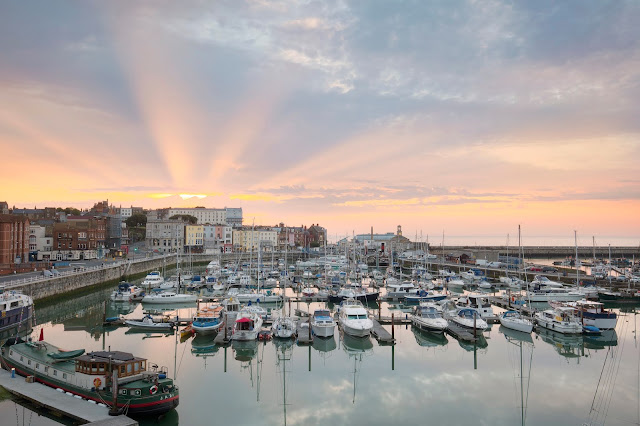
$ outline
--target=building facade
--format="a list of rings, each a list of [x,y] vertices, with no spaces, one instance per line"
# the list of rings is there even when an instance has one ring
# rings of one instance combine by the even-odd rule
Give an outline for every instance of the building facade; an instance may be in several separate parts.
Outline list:
[[[22,263],[28,261],[30,224],[28,216],[18,215],[0,214],[0,264],[6,265]]]
[[[146,247],[154,251],[163,252],[171,252],[182,251],[185,240],[185,223],[180,220],[170,220],[156,219],[147,221],[146,230]]]
[[[56,223],[53,227],[53,246],[50,255],[42,258],[46,258],[61,260],[77,260],[94,259],[102,256],[107,240],[107,218],[99,216],[68,216],[66,222]],[[38,258],[41,257],[39,253]]]
[[[233,244],[234,250],[245,251],[245,252],[261,250],[266,251],[274,250],[278,244],[278,234],[274,229],[263,227],[251,228],[233,229]]]
[[[205,230],[203,225],[185,225],[185,252],[199,253],[204,251],[204,234]]]

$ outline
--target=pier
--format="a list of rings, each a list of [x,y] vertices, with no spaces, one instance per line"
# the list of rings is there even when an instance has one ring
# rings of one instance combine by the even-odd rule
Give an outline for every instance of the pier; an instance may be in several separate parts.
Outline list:
[[[450,322],[445,331],[450,335],[459,340],[469,342],[475,342],[479,340],[482,335],[482,330],[476,330],[476,334],[472,333],[474,332]]]
[[[376,320],[372,319],[373,323],[373,327],[371,332],[373,336],[377,339],[379,343],[384,344],[395,344],[395,337],[390,333]],[[392,328],[393,330],[393,323]]]
[[[0,385],[11,393],[31,402],[36,405],[57,414],[66,416],[76,421],[84,423],[114,426],[137,426],[138,422],[130,418],[123,415],[114,417],[108,414],[108,407],[95,404],[83,399],[60,392],[52,388],[41,383],[30,383],[25,380],[25,377],[17,375],[12,378],[11,373],[3,369],[0,369]]]
[[[298,321],[296,325],[296,329],[297,341],[298,344],[312,344],[314,337],[312,332],[311,327],[309,322]],[[308,325],[305,327],[302,325],[304,324]]]

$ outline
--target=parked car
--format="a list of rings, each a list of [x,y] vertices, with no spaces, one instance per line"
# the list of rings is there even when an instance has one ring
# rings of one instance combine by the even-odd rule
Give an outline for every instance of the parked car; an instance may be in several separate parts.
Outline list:
[[[542,267],[536,266],[530,266],[526,268],[528,271],[535,272],[542,272]]]
[[[549,266],[545,266],[542,268],[542,272],[547,273],[557,273],[558,271],[558,269],[554,267]]]
[[[616,277],[616,281],[621,282],[625,282],[627,281],[627,277],[624,275],[619,275]]]
[[[640,276],[633,276],[632,278],[631,276],[630,282],[634,284],[639,283],[640,283]]]

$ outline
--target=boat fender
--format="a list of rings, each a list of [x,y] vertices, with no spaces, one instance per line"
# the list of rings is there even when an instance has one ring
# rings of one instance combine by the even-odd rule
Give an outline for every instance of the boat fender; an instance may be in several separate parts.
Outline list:
[[[155,395],[157,393],[158,389],[159,388],[155,385],[154,385],[149,388],[149,391],[151,395]]]
[[[99,388],[101,384],[101,379],[99,378],[95,378],[93,382],[94,386],[97,388]]]
[[[162,373],[161,373],[159,375],[158,373],[158,378],[161,379],[166,379],[166,374]]]

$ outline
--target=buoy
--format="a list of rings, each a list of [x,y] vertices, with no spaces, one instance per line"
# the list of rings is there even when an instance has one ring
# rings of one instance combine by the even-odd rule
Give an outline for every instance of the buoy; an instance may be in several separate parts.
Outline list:
[[[93,382],[94,386],[97,388],[99,388],[101,384],[101,379],[99,378],[95,378]]]

